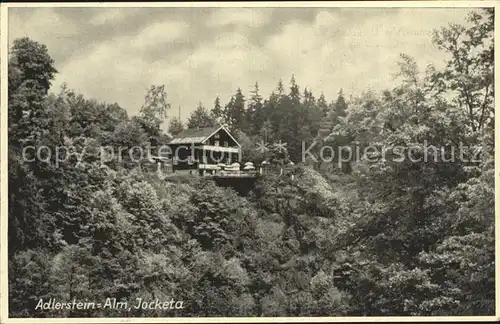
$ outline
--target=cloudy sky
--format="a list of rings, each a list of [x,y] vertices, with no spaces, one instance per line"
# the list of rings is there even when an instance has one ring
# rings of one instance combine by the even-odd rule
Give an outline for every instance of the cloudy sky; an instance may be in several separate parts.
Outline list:
[[[431,44],[431,31],[450,22],[463,23],[468,9],[410,8],[186,8],[9,8],[9,43],[22,35],[47,45],[59,72],[52,89],[56,92],[63,82],[86,96],[111,103],[116,102],[134,115],[139,110],[148,86],[152,84],[165,84],[172,110],[170,114],[175,115],[181,105],[181,118],[186,119],[200,100],[210,109],[217,94],[225,104],[239,86],[246,96],[258,80],[263,95],[268,95],[282,78],[286,86],[293,73],[300,87],[308,86],[317,97],[322,91],[329,100],[334,99],[341,87],[347,95],[355,95],[368,88],[375,90],[390,88],[396,60],[401,52],[414,57],[422,68],[429,63],[440,66],[446,57]]]

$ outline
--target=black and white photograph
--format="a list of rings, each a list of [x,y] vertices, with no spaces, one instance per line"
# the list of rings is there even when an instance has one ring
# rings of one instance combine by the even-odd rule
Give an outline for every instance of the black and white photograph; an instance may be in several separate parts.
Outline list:
[[[482,317],[495,319],[495,178],[495,32],[495,2],[414,2],[411,7],[402,2],[331,3],[258,2],[108,3],[2,4],[2,229],[2,323],[18,320],[108,319],[136,321],[148,319],[216,318],[229,322],[244,318],[277,321],[318,318],[326,320],[379,317]]]

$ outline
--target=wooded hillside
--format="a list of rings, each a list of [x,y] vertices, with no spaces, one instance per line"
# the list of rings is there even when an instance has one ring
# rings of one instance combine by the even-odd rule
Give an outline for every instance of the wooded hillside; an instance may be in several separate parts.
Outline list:
[[[155,173],[146,171],[125,153],[121,162],[100,163],[99,147],[144,147],[165,144],[169,138],[160,128],[168,108],[168,89],[152,85],[139,115],[131,117],[116,103],[101,103],[67,89],[50,89],[57,71],[46,47],[28,38],[17,39],[10,50],[8,82],[9,162],[9,311],[11,317],[190,316],[287,316],[494,315],[494,84],[493,9],[473,12],[468,16],[474,27],[450,26],[436,32],[433,42],[450,56],[445,68],[420,71],[411,57],[401,55],[398,85],[381,93],[368,92],[355,97],[340,90],[337,98],[329,98],[302,88],[292,75],[288,86],[281,82],[268,98],[261,97],[258,86],[246,96],[239,88],[227,104],[216,98],[213,107],[205,108],[201,102],[186,123],[176,119],[169,122],[172,135],[183,129],[226,123],[243,146],[244,161],[294,161],[295,179],[271,173],[259,179],[247,196],[217,185],[211,180],[194,177],[159,179]],[[102,300],[108,297],[126,300],[164,298],[184,301],[184,309],[166,311],[85,310],[34,310],[39,299],[80,300]],[[310,154],[321,154],[323,147],[404,147],[402,151],[421,158],[428,144],[438,148],[427,161],[398,160],[392,155],[339,162],[338,154],[328,161],[303,156],[303,145],[315,144]],[[42,150],[40,159],[35,150],[23,150],[27,147],[73,148],[62,162]],[[287,143],[287,153],[255,150],[258,141]],[[450,158],[452,147],[457,158]]]

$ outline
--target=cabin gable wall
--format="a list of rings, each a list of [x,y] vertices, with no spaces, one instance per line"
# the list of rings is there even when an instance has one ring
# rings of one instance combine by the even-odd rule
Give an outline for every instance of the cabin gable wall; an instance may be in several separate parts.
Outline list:
[[[207,145],[218,146],[222,146],[222,147],[226,146],[225,143],[227,143],[227,147],[238,147],[238,145],[224,129],[219,129],[216,133],[211,136],[206,142]]]

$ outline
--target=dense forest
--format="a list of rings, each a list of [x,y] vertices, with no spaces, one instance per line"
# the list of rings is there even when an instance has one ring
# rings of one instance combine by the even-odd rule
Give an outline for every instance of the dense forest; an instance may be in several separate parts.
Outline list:
[[[51,83],[58,71],[45,46],[28,38],[15,39],[10,50],[8,77],[8,169],[9,311],[11,317],[194,316],[325,316],[494,315],[494,79],[493,8],[469,12],[469,27],[454,24],[435,31],[432,41],[449,58],[442,70],[429,66],[422,72],[412,58],[402,54],[394,88],[378,93],[368,91],[357,96],[340,92],[335,99],[299,87],[300,80],[281,81],[267,99],[262,97],[258,84],[247,96],[238,88],[227,104],[217,98],[209,109],[200,103],[186,122],[174,118],[161,125],[170,107],[165,86],[151,85],[139,114],[131,117],[117,103],[109,104],[86,98],[65,87],[52,92]],[[124,153],[123,160],[101,164],[99,147],[150,147],[164,144],[183,129],[217,124],[226,124],[242,145],[244,161],[283,163],[294,162],[295,179],[271,173],[257,179],[252,189],[244,194],[201,177],[169,176],[163,179]],[[35,310],[39,299],[77,300],[102,300],[109,297],[127,301],[163,299],[184,300],[184,308],[169,310]],[[400,146],[417,158],[430,153],[430,159],[396,159],[390,154],[381,159],[380,152],[349,161],[336,153],[323,160],[314,156],[346,146],[356,148]],[[258,141],[287,143],[286,152],[255,150]],[[47,150],[26,150],[25,147],[66,147],[63,160]],[[311,150],[304,160],[304,145]],[[449,157],[453,149],[461,158]],[[429,144],[440,150],[426,150]]]

